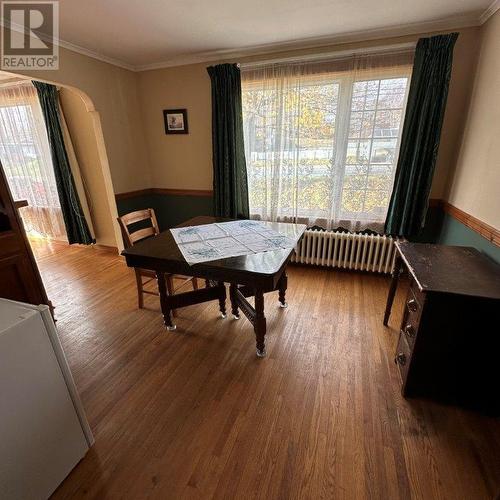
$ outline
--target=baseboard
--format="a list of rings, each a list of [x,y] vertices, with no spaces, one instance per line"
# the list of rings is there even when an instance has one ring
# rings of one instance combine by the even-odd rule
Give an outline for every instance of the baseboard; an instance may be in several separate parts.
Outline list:
[[[98,244],[95,244],[91,246],[96,249],[105,251],[110,252],[117,254],[119,253],[118,248],[119,247],[114,246]]]

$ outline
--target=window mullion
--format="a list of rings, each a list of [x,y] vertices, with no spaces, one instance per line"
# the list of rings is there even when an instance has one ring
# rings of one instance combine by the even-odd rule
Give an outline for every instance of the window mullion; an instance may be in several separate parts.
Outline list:
[[[373,118],[372,128],[370,144],[368,155],[367,172],[365,178],[364,191],[364,195],[362,201],[362,208],[361,213],[363,214],[365,213],[366,199],[368,187],[368,179],[371,168],[371,160],[373,148],[374,135],[376,123],[380,93],[381,80],[378,80],[377,95],[375,103]]]
[[[344,180],[346,160],[348,142],[352,91],[353,75],[347,75],[339,78],[340,89],[339,94],[337,120],[336,121],[336,152],[334,164],[333,200],[330,219],[338,219],[341,213],[342,199],[342,192]]]

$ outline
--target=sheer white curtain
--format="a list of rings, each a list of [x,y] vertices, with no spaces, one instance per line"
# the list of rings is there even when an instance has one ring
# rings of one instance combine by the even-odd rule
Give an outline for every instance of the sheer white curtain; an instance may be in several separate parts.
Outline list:
[[[382,232],[393,183],[413,56],[412,51],[405,52],[354,56],[327,61],[319,61],[267,64],[242,68],[243,115],[251,217],[267,220],[300,222],[329,229],[340,227],[353,231],[368,229]]]
[[[29,82],[0,89],[0,157],[14,200],[28,200],[28,206],[20,210],[27,233],[57,239],[66,239],[66,232],[60,206],[45,125],[36,90]]]

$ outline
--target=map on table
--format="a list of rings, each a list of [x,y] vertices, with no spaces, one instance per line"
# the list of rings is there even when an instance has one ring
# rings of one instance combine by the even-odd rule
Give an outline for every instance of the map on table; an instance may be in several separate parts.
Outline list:
[[[291,238],[276,231],[267,222],[248,220],[241,220],[203,225],[174,228],[170,230],[183,256],[190,265],[202,262],[281,249],[291,249],[297,245],[298,238]]]

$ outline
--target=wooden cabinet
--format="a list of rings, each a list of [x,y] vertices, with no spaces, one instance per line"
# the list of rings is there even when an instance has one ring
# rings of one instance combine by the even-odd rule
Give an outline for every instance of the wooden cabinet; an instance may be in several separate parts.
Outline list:
[[[410,284],[406,297],[394,360],[398,368],[401,379],[402,392],[405,397],[421,396],[464,405],[500,415],[500,388],[498,370],[498,358],[500,350],[500,328],[499,324],[500,300],[500,267],[473,248],[405,243],[397,243],[399,255],[396,265],[408,269]]]
[[[46,304],[50,306],[35,260],[25,234],[24,229],[11,196],[3,170],[0,163],[0,297],[35,304]]]

